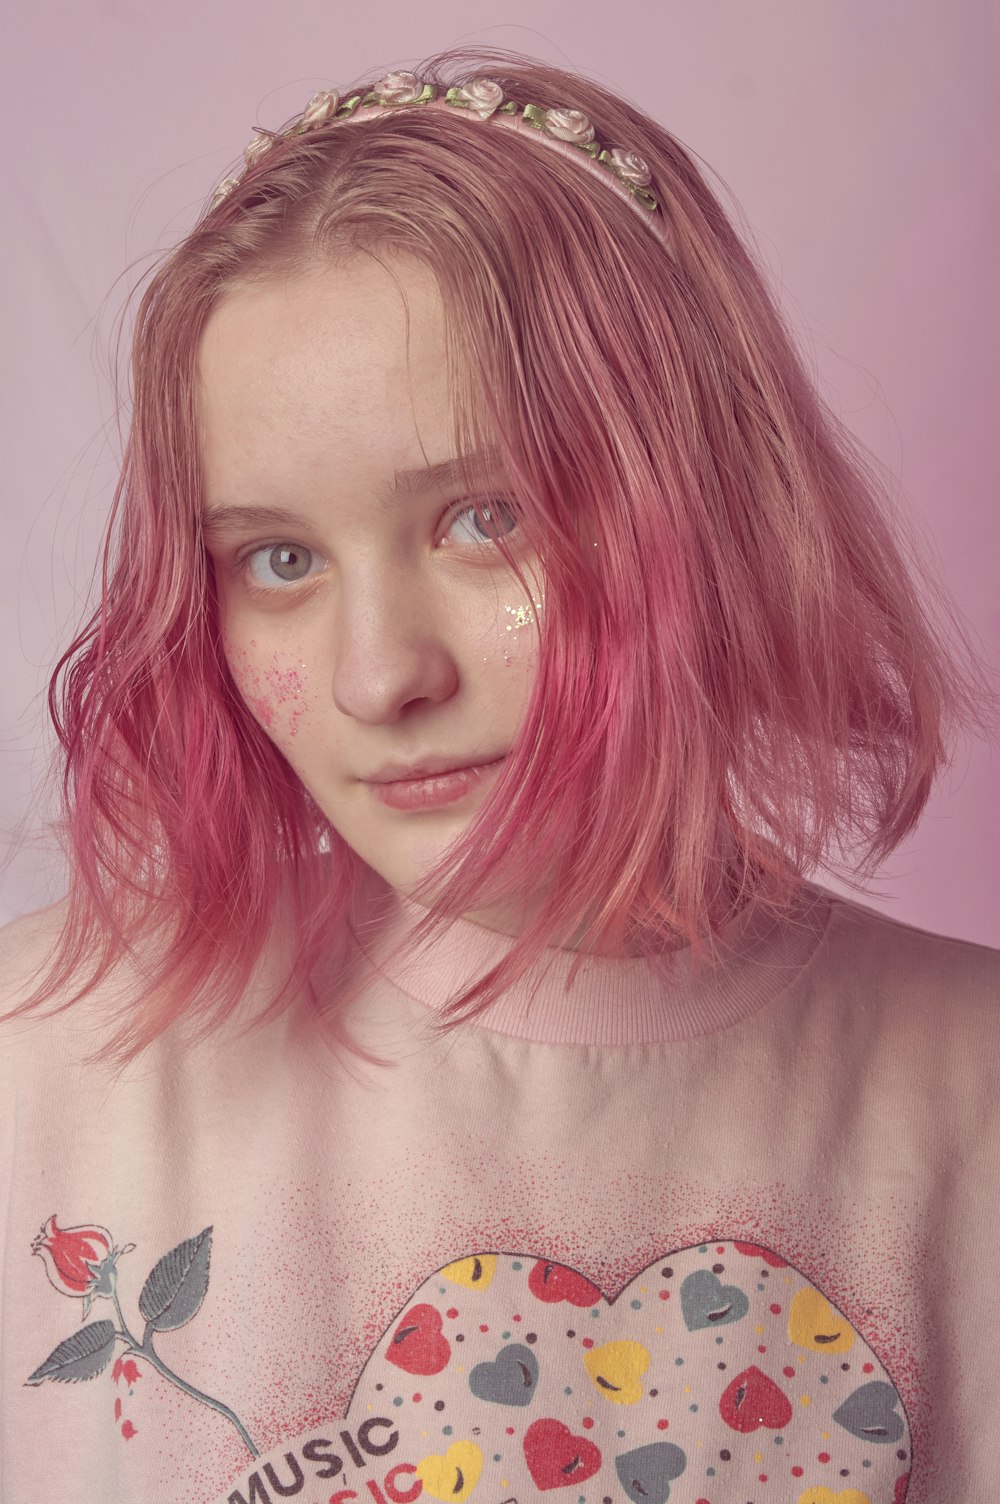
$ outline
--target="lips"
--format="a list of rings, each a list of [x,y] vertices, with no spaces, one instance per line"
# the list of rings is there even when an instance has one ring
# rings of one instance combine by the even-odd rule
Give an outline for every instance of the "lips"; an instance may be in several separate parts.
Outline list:
[[[485,756],[477,754],[467,758],[429,758],[419,763],[409,765],[393,762],[386,763],[380,771],[361,781],[382,784],[387,783],[416,781],[430,777],[443,775],[468,768],[489,765],[502,759],[505,754],[489,754]]]

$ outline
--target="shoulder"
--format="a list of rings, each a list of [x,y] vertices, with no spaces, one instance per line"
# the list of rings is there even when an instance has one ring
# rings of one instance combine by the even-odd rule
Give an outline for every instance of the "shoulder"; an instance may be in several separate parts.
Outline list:
[[[0,926],[0,1020],[21,1001],[41,979],[41,971],[52,958],[63,933],[69,909],[69,899],[65,898],[49,906],[17,917]]]
[[[62,945],[71,915],[68,897],[49,906],[17,917],[0,927],[0,1061],[7,1070],[18,1070],[17,1061],[50,1049],[56,1053],[74,1037],[88,1038],[122,1001],[135,976],[133,962],[123,954],[114,959],[99,979],[94,980],[103,956],[86,947],[66,975],[57,974],[55,963],[64,961]],[[36,1006],[33,1001],[41,989],[42,995]]]
[[[903,921],[863,903],[832,893],[831,941],[857,957],[858,966],[876,972],[885,982],[908,982],[922,991],[953,986],[958,981],[969,998],[995,1008],[1000,1004],[1000,949],[933,931]]]
[[[52,1012],[73,993],[66,987],[59,989],[38,1007],[21,1013],[17,1011],[49,977],[51,965],[63,933],[69,905],[67,899],[50,906],[12,919],[0,927],[0,1141],[6,1146],[25,1094],[53,1090],[65,1032],[62,1025],[68,1014]]]
[[[1000,949],[939,933],[902,921],[862,903],[831,893],[832,911],[813,975],[816,989],[835,1008],[844,1035],[853,1036],[853,1048],[895,1071],[912,1070],[928,1089],[934,1080],[972,1089],[976,1081],[989,1093],[1000,1064]]]

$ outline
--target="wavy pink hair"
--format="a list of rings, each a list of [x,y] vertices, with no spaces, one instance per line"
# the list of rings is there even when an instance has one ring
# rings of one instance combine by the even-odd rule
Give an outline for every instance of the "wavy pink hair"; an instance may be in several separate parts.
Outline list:
[[[674,945],[690,943],[696,963],[713,961],[711,937],[751,894],[786,916],[800,878],[854,841],[853,873],[867,877],[916,826],[959,724],[995,730],[997,701],[972,652],[963,667],[919,597],[935,595],[968,649],[961,621],[906,537],[877,466],[817,395],[769,287],[685,148],[637,107],[590,80],[510,51],[476,48],[440,52],[414,70],[443,87],[491,76],[511,99],[585,111],[602,143],[628,146],[648,160],[677,260],[597,174],[506,131],[412,106],[366,121],[332,123],[276,143],[155,268],[141,301],[132,341],[134,414],[104,545],[100,606],[55,666],[47,699],[62,751],[61,819],[52,822],[70,857],[66,919],[45,980],[15,1013],[52,1001],[84,965],[91,972],[57,1009],[77,1003],[126,955],[140,959],[144,983],[103,1055],[126,1061],[182,1015],[204,1034],[236,1010],[280,920],[295,953],[262,1018],[303,996],[336,1022],[353,988],[349,920],[367,868],[332,827],[243,702],[222,655],[213,571],[200,534],[201,482],[196,432],[196,355],[206,318],[229,290],[359,254],[412,257],[434,270],[444,301],[458,454],[495,446],[517,487],[521,528],[543,564],[547,590],[536,681],[522,728],[495,790],[415,897],[443,885],[412,943],[483,902],[515,899],[544,851],[553,880],[541,907],[502,963],[449,1001],[440,1028],[478,1015],[584,915],[596,948],[645,956],[668,977]]]

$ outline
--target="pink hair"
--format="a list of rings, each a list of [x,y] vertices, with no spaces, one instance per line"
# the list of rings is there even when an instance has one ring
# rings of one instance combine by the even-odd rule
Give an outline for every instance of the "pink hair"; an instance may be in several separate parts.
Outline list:
[[[602,947],[645,957],[667,977],[676,944],[711,962],[702,945],[751,895],[786,916],[800,878],[853,836],[856,872],[868,877],[916,826],[960,723],[993,730],[996,701],[972,654],[967,671],[926,614],[917,586],[938,597],[967,648],[963,627],[907,539],[875,463],[819,398],[761,273],[684,147],[637,107],[590,80],[502,49],[454,49],[414,69],[443,87],[492,76],[510,99],[585,111],[602,141],[644,156],[676,249],[676,261],[596,172],[486,124],[405,105],[369,121],[331,123],[276,143],[157,267],[142,298],[132,342],[134,414],[104,545],[100,606],[54,668],[48,706],[63,751],[60,834],[70,858],[68,909],[51,971],[15,1014],[51,1000],[86,961],[97,965],[61,1008],[77,1003],[126,955],[140,960],[144,985],[103,1054],[129,1060],[181,1015],[206,1034],[236,1010],[277,931],[295,936],[294,957],[262,1017],[305,995],[334,1025],[351,996],[349,918],[367,868],[326,819],[241,699],[221,651],[214,575],[199,532],[201,485],[196,438],[196,354],[206,319],[226,291],[358,254],[411,257],[434,270],[444,302],[458,454],[495,446],[516,486],[521,529],[545,566],[537,677],[519,738],[489,799],[414,897],[442,885],[412,944],[483,903],[516,900],[544,851],[553,881],[537,914],[500,964],[447,1004],[443,1029],[478,1015],[586,914]]]

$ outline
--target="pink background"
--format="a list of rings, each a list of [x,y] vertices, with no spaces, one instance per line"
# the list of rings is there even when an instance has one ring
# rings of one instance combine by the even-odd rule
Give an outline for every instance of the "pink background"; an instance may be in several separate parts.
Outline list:
[[[439,47],[476,42],[512,47],[578,69],[622,91],[660,120],[728,183],[825,398],[894,475],[900,502],[996,675],[1000,660],[1000,518],[995,455],[1000,386],[996,278],[1000,217],[999,13],[981,0],[775,0],[580,6],[579,0],[511,0],[501,8],[467,0],[344,6],[321,0],[134,3],[130,0],[47,0],[14,7],[4,27],[5,234],[3,260],[3,549],[0,553],[0,626],[4,642],[0,728],[0,835],[34,805],[52,737],[44,710],[45,679],[95,598],[99,533],[113,494],[119,452],[110,379],[115,318],[151,255],[177,242],[260,123],[278,127],[318,89],[416,63]],[[996,748],[963,738],[914,837],[886,864],[862,901],[910,924],[1000,947],[1000,807]],[[63,896],[66,882],[60,858],[28,845],[3,869],[0,922]],[[713,182],[728,210],[740,219],[723,185]]]

